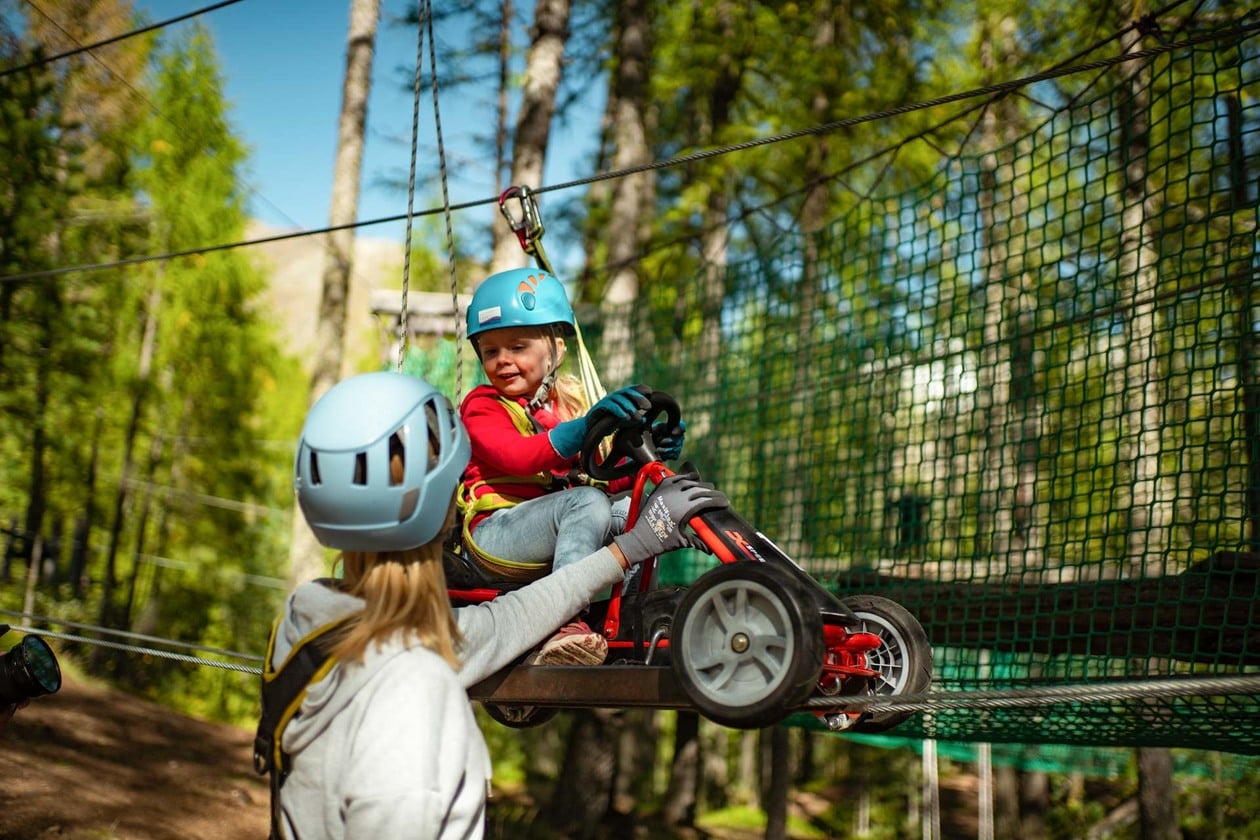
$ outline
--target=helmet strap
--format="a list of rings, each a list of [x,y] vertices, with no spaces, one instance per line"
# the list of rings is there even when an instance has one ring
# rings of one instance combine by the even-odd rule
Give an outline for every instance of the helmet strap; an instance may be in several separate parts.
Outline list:
[[[555,335],[554,327],[548,326],[547,331],[547,337],[549,342],[551,354],[549,369],[542,379],[538,388],[528,404],[528,409],[532,412],[537,410],[547,403],[553,390],[558,374],[558,368],[560,361],[558,348]]]

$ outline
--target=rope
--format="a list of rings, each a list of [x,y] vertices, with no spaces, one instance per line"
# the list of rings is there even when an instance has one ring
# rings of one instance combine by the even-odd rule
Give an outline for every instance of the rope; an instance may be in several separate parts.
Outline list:
[[[413,82],[413,104],[405,234],[401,300],[397,331],[398,345],[396,367],[400,373],[403,368],[409,337],[408,298],[413,228],[419,124],[419,109],[421,93],[421,77],[425,35],[424,18],[427,8],[427,0],[420,4],[421,24],[418,28],[417,50]]]
[[[811,698],[802,708],[843,708],[853,711],[887,712],[906,711],[930,711],[939,709],[1008,708],[1073,703],[1138,699],[1150,700],[1162,697],[1197,696],[1260,695],[1260,674],[1125,681],[1013,690],[941,692],[860,698]]]
[[[436,139],[438,152],[444,221],[448,256],[450,287],[455,324],[456,374],[456,400],[463,396],[463,322],[460,317],[457,284],[456,258],[453,233],[452,209],[449,197],[448,170],[445,155],[439,103],[433,18],[430,0],[421,0],[422,25],[428,29],[430,71]]]

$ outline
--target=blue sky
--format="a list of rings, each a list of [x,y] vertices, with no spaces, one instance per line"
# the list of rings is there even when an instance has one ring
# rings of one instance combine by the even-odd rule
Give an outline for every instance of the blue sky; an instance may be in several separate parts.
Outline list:
[[[350,0],[246,0],[194,18],[212,32],[221,63],[232,122],[241,140],[251,149],[248,181],[255,191],[250,204],[254,217],[281,229],[313,229],[327,227],[349,15]],[[381,183],[390,179],[405,185],[410,165],[413,97],[409,88],[417,54],[417,30],[390,24],[408,5],[384,0],[376,47],[359,212],[361,221],[407,213],[406,187]],[[473,134],[493,126],[492,91],[484,97],[466,91],[441,93],[443,75],[454,71],[443,63],[441,32],[437,68],[440,110],[452,205],[494,196],[493,176],[486,153],[469,142]],[[552,149],[566,149],[566,156],[549,155],[546,184],[585,178],[597,122],[580,119],[590,129],[556,123],[553,127]],[[135,9],[156,23],[212,5],[211,0],[135,0]],[[432,91],[425,83],[419,110],[420,142],[434,159],[436,144]],[[441,205],[440,179],[419,171],[414,209],[420,211]],[[488,206],[462,212],[467,224],[503,224],[496,208]],[[360,228],[360,236],[404,238],[403,222]],[[172,30],[191,25],[190,21],[174,25]]]

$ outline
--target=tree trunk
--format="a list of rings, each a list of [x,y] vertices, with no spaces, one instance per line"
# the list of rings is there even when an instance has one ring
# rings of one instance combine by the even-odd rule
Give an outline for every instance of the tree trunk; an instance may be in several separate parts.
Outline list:
[[[1149,74],[1139,67],[1129,79],[1129,92],[1120,123],[1123,140],[1124,205],[1121,216],[1118,274],[1121,304],[1128,307],[1124,371],[1124,412],[1119,462],[1134,465],[1128,488],[1128,525],[1125,576],[1140,577],[1160,571],[1171,543],[1172,503],[1176,493],[1160,470],[1165,393],[1160,366],[1160,317],[1155,298],[1158,290],[1158,255],[1155,249],[1158,190],[1148,189],[1149,113]],[[1142,48],[1140,33],[1125,35],[1125,51]],[[1136,20],[1143,14],[1140,0],[1130,10]]]
[[[694,823],[699,785],[700,751],[699,746],[699,714],[680,710],[676,716],[673,759],[671,763],[668,787],[662,809],[662,821],[669,826],[689,826]]]
[[[109,628],[115,627],[114,591],[117,581],[117,562],[135,465],[135,449],[151,383],[153,361],[156,352],[158,325],[163,296],[162,287],[165,265],[161,262],[156,271],[145,304],[145,316],[135,382],[123,444],[121,473],[114,500],[114,507],[102,581],[101,601],[98,616],[98,625]],[[92,663],[102,666],[107,657],[107,648],[96,647],[92,655]],[[166,242],[165,237],[157,236],[154,241]]]
[[[984,431],[983,466],[976,470],[981,480],[982,493],[977,516],[977,557],[999,570],[1018,570],[1027,566],[1034,526],[1034,493],[1039,428],[1033,403],[1031,329],[1036,303],[1025,287],[1035,281],[1025,277],[1019,255],[1025,246],[1027,199],[1005,173],[1011,172],[1011,140],[1022,130],[1018,116],[1006,98],[990,102],[981,124],[981,145],[985,152],[981,166],[981,191],[977,199],[985,241],[981,260],[985,275],[985,298],[980,370],[983,386],[977,391],[978,427]],[[996,14],[986,19],[982,34],[981,61],[986,76],[1002,79],[1019,53],[1015,37],[1017,25],[1008,15]]]
[[[827,219],[828,188],[830,181],[825,178],[831,146],[826,135],[820,135],[809,145],[802,180],[814,184],[805,197],[801,211],[800,226],[804,242],[800,288],[797,298],[796,357],[790,401],[790,425],[784,432],[799,444],[789,448],[779,469],[788,486],[783,496],[785,510],[779,523],[784,533],[779,537],[789,554],[805,557],[804,530],[815,477],[808,462],[821,449],[815,440],[815,403],[818,384],[817,367],[812,356],[819,351],[813,342],[821,270],[819,240]],[[836,20],[828,7],[817,21],[813,43],[816,55],[826,55],[836,44]],[[814,90],[810,110],[814,122],[823,123],[831,113],[830,92],[821,86]]]
[[[624,724],[619,737],[617,771],[613,786],[613,808],[620,813],[632,813],[637,804],[650,801],[654,794],[654,773],[660,732],[657,723],[657,711],[650,709],[628,709],[623,712]]]
[[[1139,812],[1140,816],[1140,835],[1143,840],[1179,840],[1182,836],[1178,821],[1175,786],[1173,782],[1171,752],[1166,748],[1139,748],[1137,752]]]
[[[500,7],[498,46],[498,71],[495,134],[494,186],[495,195],[499,195],[506,187],[502,180],[507,167],[508,142],[509,84],[511,73],[511,30],[514,7],[512,0],[502,0]],[[496,237],[495,231],[501,221],[497,212],[492,220],[490,249],[493,253]]]
[[[380,0],[352,0],[346,55],[346,66],[329,216],[330,227],[336,228],[354,223],[357,219],[368,100],[371,88],[373,55],[379,17]],[[327,234],[321,298],[308,406],[313,404],[342,377],[347,309],[355,236],[353,229],[348,228]],[[301,515],[294,511],[290,552],[290,587],[323,574],[323,551]]]
[[[622,725],[620,712],[611,708],[574,711],[574,722],[570,731],[563,765],[549,809],[549,822],[568,836],[580,840],[592,838],[608,816],[615,768],[616,751],[608,749],[608,745],[617,743]]]
[[[541,185],[552,117],[555,111],[557,94],[563,71],[563,57],[569,33],[570,0],[538,0],[535,9],[535,21],[531,31],[531,45],[527,53],[522,98],[515,129],[512,149],[511,184],[535,187]],[[496,234],[490,274],[525,265],[526,257],[514,233],[504,223],[494,226]]]
[[[1049,836],[1046,821],[1046,815],[1049,808],[1049,787],[1047,774],[1039,771],[1020,772],[1020,830],[1018,836],[1023,840],[1043,840]]]
[[[638,297],[640,284],[635,257],[641,250],[654,184],[650,170],[613,181],[610,212],[605,239],[609,279],[601,299],[603,322],[603,371],[606,381],[617,387],[629,382],[633,374],[634,356],[631,329],[632,304]],[[647,13],[651,0],[628,0],[617,4],[616,37],[612,54],[618,58],[609,96],[614,149],[611,165],[617,171],[647,163],[652,158],[647,139],[647,76],[651,55],[651,29]]]
[[[103,407],[98,406],[95,412],[88,464],[83,490],[83,509],[76,521],[73,534],[68,573],[72,592],[75,598],[83,598],[89,562],[91,535],[97,515],[96,490],[99,468],[101,441],[104,423],[104,412]]]
[[[763,799],[763,809],[766,815],[766,840],[784,840],[787,836],[787,810],[791,782],[789,729],[783,726],[774,726],[763,730],[763,741],[768,742],[769,761],[768,778]]]
[[[1255,222],[1248,215],[1250,185],[1254,183],[1254,176],[1248,173],[1246,148],[1244,140],[1245,125],[1244,108],[1237,91],[1224,95],[1228,124],[1231,200],[1231,234],[1226,265],[1227,279],[1235,300],[1238,377],[1241,388],[1241,415],[1244,432],[1245,470],[1245,539],[1250,551],[1260,551],[1260,377],[1256,376],[1257,353],[1260,346],[1256,331],[1255,272],[1253,266],[1257,265],[1257,234]]]
[[[1020,791],[1019,771],[1012,765],[998,765],[993,768],[994,835],[999,838],[1018,837],[1020,826]]]

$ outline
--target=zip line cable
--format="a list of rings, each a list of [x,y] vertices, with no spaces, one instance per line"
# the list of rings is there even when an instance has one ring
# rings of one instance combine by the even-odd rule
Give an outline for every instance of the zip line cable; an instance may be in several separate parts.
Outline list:
[[[93,625],[73,622],[56,618],[9,610],[0,610],[0,615],[16,617],[44,625],[55,625],[97,634],[153,644],[157,644],[251,662],[263,662],[264,656],[237,652],[219,648]],[[25,632],[51,636],[68,641],[80,641],[91,644],[104,641],[63,633],[54,633],[48,630],[11,625],[15,628]],[[117,647],[123,643],[111,642],[109,644]]]
[[[829,133],[838,130],[975,98],[1009,94],[1027,86],[1080,73],[1100,70],[1136,61],[1144,61],[1170,52],[1213,41],[1250,36],[1260,29],[1260,23],[1247,23],[1095,61],[1053,68],[1034,74],[969,90],[833,121],[806,128],[733,144],[711,148],[663,160],[624,168],[534,189],[535,194],[561,191],[643,172],[680,166],[762,146]],[[442,207],[315,229],[293,232],[249,240],[203,246],[167,253],[0,276],[0,282],[15,282],[54,277],[76,272],[89,272],[208,253],[407,220],[409,215],[414,217],[474,208],[499,202],[497,196]]]
[[[0,69],[0,78],[37,68],[60,60],[104,47],[152,31],[158,30],[200,15],[242,2],[242,0],[222,0],[224,1],[137,29],[53,55],[41,58],[23,65]]]
[[[256,676],[261,676],[261,669],[257,667],[224,662],[157,649],[120,643],[74,636],[53,631],[38,630],[18,625],[11,625],[12,628],[21,632],[34,633],[42,637],[106,648],[172,660],[185,664],[193,664],[235,671]]]

